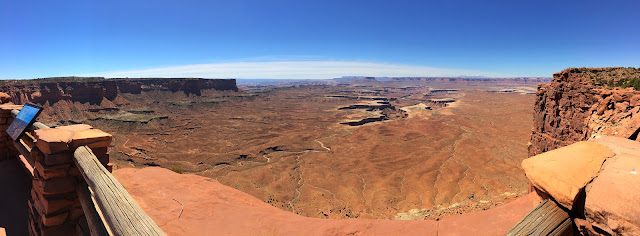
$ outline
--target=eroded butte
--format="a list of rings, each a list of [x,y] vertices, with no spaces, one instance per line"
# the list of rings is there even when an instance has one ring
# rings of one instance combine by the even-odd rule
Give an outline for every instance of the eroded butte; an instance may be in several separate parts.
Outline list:
[[[95,104],[64,100],[51,104],[46,103],[44,118],[59,121],[63,124],[81,122],[90,124],[114,135],[114,146],[109,151],[118,168],[156,166],[216,179],[221,183],[247,193],[269,204],[300,215],[321,218],[412,219],[437,219],[447,215],[491,208],[527,193],[527,181],[519,164],[527,155],[527,142],[531,133],[534,96],[526,92],[535,87],[535,83],[515,83],[516,89],[494,82],[478,82],[470,81],[430,84],[424,81],[410,81],[398,79],[386,82],[368,81],[334,84],[295,84],[285,87],[241,87],[241,92],[204,90],[199,94],[151,90],[138,93],[119,93],[115,98]]]

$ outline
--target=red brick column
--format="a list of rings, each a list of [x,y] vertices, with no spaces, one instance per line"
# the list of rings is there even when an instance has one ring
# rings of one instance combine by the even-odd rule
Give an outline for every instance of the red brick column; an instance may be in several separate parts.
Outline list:
[[[107,151],[112,139],[111,135],[88,125],[80,124],[47,129],[39,129],[32,133],[35,140],[35,146],[31,150],[31,155],[35,161],[34,167],[34,177],[29,205],[30,209],[29,230],[32,235],[76,235],[76,227],[81,227],[84,214],[76,193],[76,185],[84,181],[73,161],[73,152],[77,147],[85,145],[90,147],[103,165],[108,166],[109,158]]]

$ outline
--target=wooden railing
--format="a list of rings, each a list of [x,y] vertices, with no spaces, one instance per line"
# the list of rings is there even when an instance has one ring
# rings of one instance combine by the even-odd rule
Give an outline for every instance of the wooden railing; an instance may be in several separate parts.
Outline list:
[[[508,232],[504,236],[535,235],[543,235],[556,236],[573,235],[572,229],[573,225],[571,218],[567,212],[557,205],[554,201],[547,199],[541,203],[529,213]]]
[[[98,159],[91,149],[86,146],[80,146],[73,152],[73,161],[84,179],[86,183],[81,183],[75,188],[91,235],[166,235],[148,215],[142,210],[125,189],[105,167]],[[19,141],[14,143],[15,146],[25,159],[23,161],[27,170],[30,170],[32,177],[34,172],[35,161],[31,154],[36,142],[35,138],[29,133],[22,137]],[[39,129],[46,129],[50,127],[36,121],[32,126],[31,131]],[[11,114],[15,118],[19,111],[17,110],[12,110]]]
[[[166,235],[155,223],[137,204],[128,193],[125,189],[101,163],[89,148],[85,146],[81,146],[74,151],[74,161],[82,174],[87,184],[91,194],[91,202],[85,192],[85,197],[80,199],[84,210],[86,204],[88,209],[93,205],[97,211],[107,232],[111,235]],[[90,225],[91,235],[102,235],[105,233],[102,229],[102,225]],[[89,224],[98,224],[97,220],[87,220]],[[86,190],[82,189],[81,192]]]

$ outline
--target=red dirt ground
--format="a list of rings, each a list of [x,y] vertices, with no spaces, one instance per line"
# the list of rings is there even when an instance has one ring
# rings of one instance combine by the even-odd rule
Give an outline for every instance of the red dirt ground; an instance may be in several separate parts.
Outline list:
[[[540,202],[536,194],[529,194],[509,203],[489,210],[448,217],[439,221],[431,220],[383,220],[349,219],[344,220],[322,219],[305,217],[275,208],[247,194],[219,183],[214,180],[200,176],[188,174],[178,174],[164,168],[151,167],[141,169],[129,168],[117,169],[114,174],[136,201],[168,235],[347,235],[501,235],[505,233]]]

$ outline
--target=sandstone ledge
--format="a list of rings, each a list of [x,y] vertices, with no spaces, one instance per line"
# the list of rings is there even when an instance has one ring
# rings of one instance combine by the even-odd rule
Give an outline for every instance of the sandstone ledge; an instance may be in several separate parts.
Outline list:
[[[551,195],[558,203],[571,210],[579,193],[598,173],[603,162],[608,158],[615,154],[605,146],[594,142],[579,142],[568,146],[554,150],[523,160],[522,166],[526,174],[533,186]]]
[[[114,175],[138,203],[168,235],[205,235],[214,232],[220,235],[499,235],[505,233],[538,204],[539,200],[535,194],[529,194],[510,203],[485,211],[469,213],[450,217],[439,221],[427,220],[380,220],[358,219],[337,220],[308,218],[278,209],[248,194],[221,184],[215,180],[200,176],[188,174],[178,174],[166,169],[154,167],[140,169],[128,168],[115,170]],[[178,218],[182,207],[180,203],[184,204],[183,214]]]
[[[588,188],[587,196],[585,201],[586,219],[594,224],[603,225],[608,226],[610,230],[617,234],[640,235],[640,207],[640,176],[637,171],[640,171],[640,157],[635,155],[627,154],[620,154],[608,160],[599,175]]]
[[[577,143],[525,159],[522,163],[524,171],[537,192],[544,198],[551,198],[570,212],[577,227],[583,234],[588,235],[614,234],[619,235],[637,235],[640,231],[640,212],[637,206],[640,205],[640,182],[640,143],[619,137],[597,136],[589,141]]]

